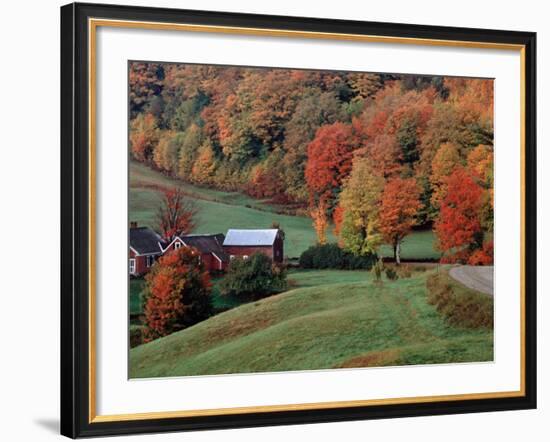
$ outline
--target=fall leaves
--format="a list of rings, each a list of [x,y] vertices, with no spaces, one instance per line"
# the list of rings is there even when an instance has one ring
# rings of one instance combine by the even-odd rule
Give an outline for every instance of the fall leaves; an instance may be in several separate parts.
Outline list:
[[[203,186],[239,191],[283,205],[295,213],[310,216],[320,244],[325,243],[332,223],[340,245],[355,253],[374,252],[383,241],[393,246],[396,260],[403,240],[412,228],[433,228],[438,237],[438,246],[449,260],[467,261],[475,254],[478,262],[490,259],[493,221],[493,81],[483,79],[266,68],[255,68],[153,63],[130,63],[130,151],[133,158],[172,176]],[[474,207],[455,207],[452,193],[468,191],[481,193]],[[455,211],[458,219],[469,217],[464,229],[475,233],[460,232],[461,225],[451,226]],[[458,187],[455,172],[465,181]],[[448,231],[454,240],[439,238]]]
[[[492,259],[493,187],[493,161],[492,144],[475,144],[492,139],[492,90],[487,80],[443,79],[443,92],[438,95],[434,87],[405,89],[406,81],[392,81],[373,93],[364,105],[364,111],[347,123],[338,122],[320,127],[308,147],[305,174],[309,197],[310,212],[320,245],[326,242],[327,220],[332,217],[341,247],[357,255],[376,253],[383,242],[392,246],[395,260],[399,264],[401,243],[413,228],[433,225],[437,238],[437,246],[444,254],[444,260],[487,264]],[[468,88],[471,80],[472,90]]]
[[[317,132],[313,141],[308,145],[307,154],[308,159],[305,174],[311,202],[323,201],[330,206],[334,206],[334,196],[333,189],[340,187],[343,179],[350,173],[352,166],[352,154],[355,147],[353,129],[350,125],[339,122],[330,125],[322,126]]]
[[[164,255],[155,263],[146,277],[146,287],[144,303],[145,327],[144,337],[146,342],[169,334],[205,319],[210,315],[210,300],[211,284],[208,272],[203,269],[198,251],[188,247],[182,247]]]

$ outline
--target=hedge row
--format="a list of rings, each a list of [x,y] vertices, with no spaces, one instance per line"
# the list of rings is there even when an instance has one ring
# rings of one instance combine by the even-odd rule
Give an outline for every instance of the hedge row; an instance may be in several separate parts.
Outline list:
[[[428,303],[434,305],[439,313],[442,314],[451,325],[468,328],[493,328],[493,297],[454,286],[449,280],[447,274],[435,274],[427,277]]]
[[[299,259],[300,267],[311,269],[339,269],[354,270],[363,269],[370,270],[377,259],[376,253],[362,256],[356,256],[342,249],[336,244],[325,244],[312,246],[303,252]]]

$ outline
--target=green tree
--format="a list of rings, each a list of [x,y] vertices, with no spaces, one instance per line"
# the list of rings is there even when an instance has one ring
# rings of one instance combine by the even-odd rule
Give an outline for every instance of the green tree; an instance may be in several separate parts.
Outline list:
[[[403,120],[396,133],[397,141],[401,148],[402,158],[401,156],[402,163],[407,164],[411,167],[415,162],[419,160],[418,142],[417,135],[417,123],[415,119],[411,118],[407,118]]]
[[[140,113],[150,102],[153,98],[161,94],[163,88],[164,72],[164,68],[162,64],[156,63],[131,62],[129,69],[129,85],[130,113],[132,119]]]
[[[209,99],[201,90],[195,97],[185,100],[176,108],[173,116],[169,124],[170,127],[174,130],[183,132],[192,124],[202,124],[200,114],[203,108],[209,103]]]
[[[238,257],[233,259],[230,264],[220,286],[221,293],[225,296],[233,296],[245,300],[259,299],[282,290],[286,289],[286,272],[284,268],[273,264],[271,258],[261,253],[255,253],[247,259]]]

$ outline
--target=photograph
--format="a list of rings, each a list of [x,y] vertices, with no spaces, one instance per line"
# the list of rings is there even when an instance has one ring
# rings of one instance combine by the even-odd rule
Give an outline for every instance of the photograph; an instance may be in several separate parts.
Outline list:
[[[494,224],[494,78],[376,72],[343,71],[128,60],[128,373],[129,379],[388,367],[435,364],[489,363],[494,360],[494,296],[493,282]]]
[[[64,0],[7,2],[1,32],[4,45],[1,184],[2,194],[2,321],[1,401],[4,412],[0,441],[44,442],[79,439],[138,442],[339,442],[369,440],[388,442],[540,442],[550,420],[550,385],[543,380],[550,364],[548,274],[543,263],[550,262],[549,207],[543,189],[549,189],[550,137],[541,108],[550,100],[550,87],[540,88],[550,70],[548,19],[543,2],[528,0],[511,9],[494,0],[459,2],[446,9],[440,1],[334,2],[224,0],[176,1],[144,0],[70,2]],[[31,248],[23,241],[24,232],[40,233],[40,265],[30,265]]]

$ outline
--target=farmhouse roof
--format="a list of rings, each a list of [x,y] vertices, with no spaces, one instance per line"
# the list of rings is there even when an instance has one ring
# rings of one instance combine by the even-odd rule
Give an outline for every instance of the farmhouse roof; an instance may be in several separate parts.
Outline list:
[[[278,229],[229,229],[223,243],[224,246],[272,246],[278,234]]]
[[[220,234],[193,234],[180,236],[180,238],[187,246],[194,247],[202,253],[211,253],[216,255],[220,260],[228,262],[230,257],[225,252],[222,247],[225,238],[223,234],[219,233]]]
[[[161,253],[162,249],[161,245],[163,241],[160,235],[153,230],[147,227],[132,227],[130,230],[130,246],[137,254],[148,254]]]

